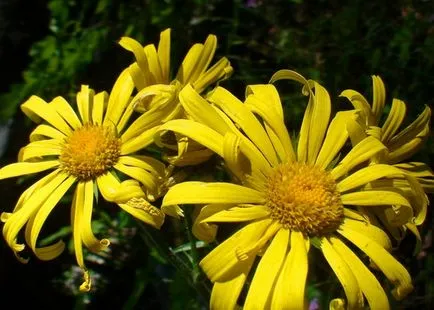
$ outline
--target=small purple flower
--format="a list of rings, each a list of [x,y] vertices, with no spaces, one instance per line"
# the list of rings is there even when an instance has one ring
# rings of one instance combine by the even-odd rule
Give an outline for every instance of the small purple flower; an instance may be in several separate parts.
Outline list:
[[[316,297],[312,299],[309,304],[309,308],[307,309],[312,310],[318,310],[320,309],[318,297],[317,299]]]

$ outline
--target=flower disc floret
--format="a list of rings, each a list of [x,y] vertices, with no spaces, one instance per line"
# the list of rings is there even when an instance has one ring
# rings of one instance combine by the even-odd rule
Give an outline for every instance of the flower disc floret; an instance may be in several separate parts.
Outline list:
[[[272,218],[278,221],[285,227],[292,230],[299,231],[311,236],[323,235],[337,230],[344,217],[344,210],[342,202],[334,180],[327,172],[315,167],[304,164],[297,163],[281,164],[274,169],[268,179],[266,194],[267,200],[266,204],[270,210]]]
[[[81,180],[88,180],[100,176],[117,163],[120,153],[121,142],[116,136],[112,128],[96,125],[87,124],[75,131],[65,140],[60,158],[61,165],[63,170]]]

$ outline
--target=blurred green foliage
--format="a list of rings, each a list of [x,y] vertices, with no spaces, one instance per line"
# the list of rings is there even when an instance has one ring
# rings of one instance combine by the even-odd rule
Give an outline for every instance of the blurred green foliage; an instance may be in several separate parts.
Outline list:
[[[329,90],[336,105],[342,108],[350,108],[349,102],[337,99],[340,92],[348,88],[356,89],[369,97],[371,93],[371,74],[379,74],[387,85],[387,103],[395,96],[406,101],[408,105],[408,119],[412,120],[426,105],[432,105],[433,101],[431,90],[434,86],[434,9],[432,1],[390,0],[386,1],[264,0],[249,1],[235,0],[167,0],[163,1],[137,0],[124,1],[120,0],[51,0],[46,2],[51,15],[45,38],[34,43],[29,52],[31,61],[23,72],[21,82],[10,86],[9,91],[0,95],[0,123],[16,116],[19,105],[34,93],[48,100],[59,95],[65,96],[72,102],[81,82],[99,90],[110,90],[116,77],[132,60],[132,55],[117,46],[116,41],[123,35],[131,36],[143,43],[157,43],[160,31],[168,27],[172,28],[172,62],[175,70],[189,47],[195,42],[202,42],[210,32],[216,34],[219,41],[218,56],[225,56],[230,59],[235,70],[233,77],[221,84],[243,98],[245,84],[266,83],[277,69],[293,69],[310,78],[318,80]],[[123,285],[123,281],[129,281],[122,301],[113,300],[106,304],[127,309],[145,308],[145,304],[157,306],[157,298],[171,297],[162,306],[171,309],[199,309],[207,304],[196,296],[200,290],[206,295],[208,287],[201,275],[190,277],[195,267],[194,248],[203,246],[184,233],[182,226],[158,235],[121,214],[101,214],[96,215],[95,231],[111,231],[117,240],[108,256],[93,257],[93,272],[100,275],[99,288],[103,294],[111,284]],[[433,275],[433,247],[424,250],[428,258],[416,262],[412,267],[418,287],[405,306],[426,306],[434,302]],[[278,88],[282,90],[289,130],[296,130],[299,126],[304,108],[304,100],[298,95],[290,94],[293,86],[278,82]],[[322,289],[321,285],[329,287],[335,280],[324,279],[308,289],[309,296],[328,301],[330,292]],[[67,293],[77,295],[75,308],[84,308],[89,304],[101,305],[97,299],[71,290]],[[421,156],[424,161],[432,164],[434,147],[431,139]],[[46,241],[70,234],[69,228],[63,228],[56,233],[47,237]],[[65,284],[75,271],[65,268],[65,274],[56,280]],[[431,213],[422,234],[427,237],[433,221]],[[141,248],[130,247],[144,243],[148,246]],[[121,271],[129,265],[128,274]],[[125,257],[118,257],[118,253],[127,253]],[[121,275],[126,279],[116,279]],[[150,296],[156,299],[149,301]]]

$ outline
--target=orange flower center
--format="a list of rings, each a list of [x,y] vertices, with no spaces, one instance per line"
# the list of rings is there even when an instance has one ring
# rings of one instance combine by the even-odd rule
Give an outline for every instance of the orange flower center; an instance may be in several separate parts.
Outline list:
[[[290,163],[277,166],[268,179],[266,195],[267,199],[266,205],[270,208],[272,218],[278,221],[286,228],[302,232],[310,236],[320,236],[337,230],[343,219],[344,215],[344,209],[334,180],[327,172],[315,167],[304,164],[296,163]]]
[[[81,180],[88,180],[102,175],[118,161],[120,154],[120,150],[121,142],[116,136],[113,129],[99,125],[87,124],[73,132],[73,134],[66,139],[64,143],[62,152],[60,156],[61,167],[65,171]]]

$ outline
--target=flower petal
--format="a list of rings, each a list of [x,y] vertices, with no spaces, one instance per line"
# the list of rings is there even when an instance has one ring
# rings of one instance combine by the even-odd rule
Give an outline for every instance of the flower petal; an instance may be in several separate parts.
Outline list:
[[[263,194],[253,189],[239,185],[228,183],[217,182],[213,183],[192,181],[190,182],[185,182],[172,186],[165,196],[162,203],[162,208],[170,205],[187,204],[209,204],[220,203],[237,204],[260,203],[264,203],[264,198]]]
[[[406,113],[406,106],[404,102],[400,100],[394,98],[393,100],[391,109],[385,122],[382,127],[382,132],[381,141],[387,146],[388,141],[393,137],[403,121]]]
[[[331,169],[331,175],[337,180],[347,173],[353,168],[362,163],[368,160],[380,152],[385,150],[386,148],[382,143],[373,137],[369,136],[353,147],[348,153],[332,171]]]
[[[40,123],[42,119],[46,121],[54,127],[59,130],[66,135],[69,135],[72,131],[72,130],[62,117],[59,115],[55,109],[40,98],[36,96],[31,96],[26,102],[21,105],[21,110],[31,119],[36,123]]]
[[[384,108],[385,102],[385,96],[386,92],[384,84],[382,80],[379,76],[372,75],[373,89],[373,97],[372,112],[375,119],[375,124],[378,124],[382,114]]]
[[[81,88],[80,92],[78,92],[76,98],[79,112],[83,124],[89,123],[91,120],[91,112],[93,108],[93,106],[94,90],[90,89],[88,85],[82,85]]]
[[[348,266],[343,257],[336,251],[328,239],[329,238],[321,238],[321,250],[324,256],[336,275],[344,290],[347,298],[348,304],[348,309],[361,309],[363,306],[363,296],[359,286],[358,282],[349,265]]]
[[[348,138],[348,133],[346,129],[347,124],[350,119],[355,119],[357,116],[357,111],[343,111],[337,113],[335,117],[332,120],[328,129],[323,143],[318,155],[316,159],[315,165],[325,170],[331,162],[333,160],[344,145]]]
[[[192,229],[194,236],[199,239],[209,243],[215,240],[218,228],[217,225],[203,221],[205,219],[223,210],[232,207],[228,204],[210,204],[202,207],[199,213],[195,219]]]
[[[387,234],[381,229],[373,225],[368,223],[350,219],[346,218],[340,226],[341,229],[356,231],[363,234],[376,242],[380,245],[387,250],[392,250],[392,244]]]
[[[146,199],[142,198],[133,199],[125,203],[119,203],[118,205],[125,211],[136,218],[151,226],[155,228],[160,229],[160,228],[164,222],[165,214],[157,208],[151,205]]]
[[[278,162],[276,154],[272,145],[263,127],[253,113],[248,110],[246,106],[227,90],[221,87],[216,87],[207,97],[208,100],[220,108],[226,114],[231,118],[233,122],[241,128],[245,134],[257,147],[271,164],[276,165]]]
[[[57,167],[60,164],[58,160],[52,160],[50,161],[32,162],[30,163],[26,162],[22,162],[10,164],[1,168],[0,171],[0,179],[2,179],[31,174],[43,171]]]
[[[74,129],[76,129],[82,126],[82,124],[77,115],[70,104],[62,97],[59,96],[55,98],[48,104],[53,107],[62,118]]]
[[[285,260],[289,243],[289,229],[280,229],[273,239],[270,245],[265,252],[259,263],[251,283],[244,306],[244,309],[266,309],[269,304],[273,286],[277,279],[282,265]]]
[[[274,289],[271,306],[272,309],[305,309],[305,291],[308,269],[308,250],[306,247],[306,241],[301,232],[297,232],[291,231],[290,242],[291,248],[282,267],[276,283]]]
[[[158,129],[159,129],[159,125],[150,129],[146,130],[141,134],[127,141],[122,143],[121,148],[121,155],[126,155],[130,154],[147,147],[148,146],[154,142],[154,136]]]
[[[233,207],[226,210],[223,210],[212,215],[202,220],[201,223],[218,222],[241,222],[254,220],[259,219],[266,217],[271,213],[268,207],[259,205],[253,205],[251,206],[247,206]]]
[[[413,290],[411,278],[407,270],[386,250],[378,244],[362,234],[355,231],[348,231],[343,229],[337,231],[342,235],[358,247],[371,258],[376,265],[395,286],[394,290],[392,292],[393,296],[399,300],[400,300]]]
[[[56,139],[48,139],[42,140],[32,142],[28,144],[20,150],[19,155],[19,161],[28,161],[29,159],[36,158],[36,160],[41,160],[45,156],[59,156],[62,151],[62,145],[60,141]]]
[[[329,240],[334,249],[346,262],[348,266],[351,266],[351,270],[356,278],[358,282],[359,286],[367,300],[369,305],[371,309],[382,309],[386,310],[390,308],[387,296],[384,291],[384,290],[379,282],[373,274],[354,253],[352,250],[351,250],[338,238],[331,236]]]
[[[171,37],[171,29],[167,29],[163,31],[162,31],[160,35],[160,38],[158,46],[158,50],[157,50],[159,62],[161,67],[162,75],[162,82],[163,84],[167,84],[169,83],[170,75],[170,59]]]
[[[91,112],[92,124],[96,124],[101,125],[103,124],[104,111],[105,113],[107,106],[109,97],[108,93],[104,91],[99,93],[94,96],[93,106]]]
[[[120,183],[111,172],[107,172],[96,179],[99,190],[101,193],[104,199],[108,201],[114,201],[116,197],[117,192],[119,191]]]
[[[62,133],[62,132],[51,126],[46,124],[41,124],[36,127],[31,133],[29,138],[31,142],[42,140],[44,140],[48,138],[56,139],[62,141],[66,138],[66,135]]]
[[[194,81],[191,82],[194,88],[198,93],[202,93],[208,86],[216,82],[229,78],[233,74],[233,69],[228,59],[223,57],[216,63],[211,67],[204,72]]]
[[[200,265],[205,273],[212,282],[223,282],[234,278],[241,274],[243,269],[247,266],[251,264],[251,260],[255,257],[255,253],[254,253],[246,259],[242,260],[238,257],[236,249],[241,248],[246,248],[257,241],[267,229],[270,226],[271,220],[267,219],[251,223],[237,231],[230,237],[220,244],[215,248],[201,260]]]

